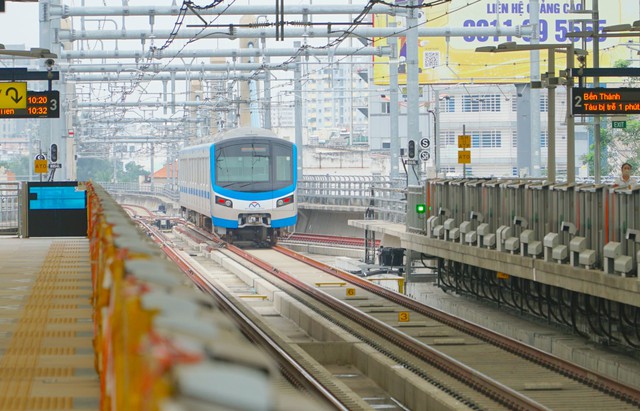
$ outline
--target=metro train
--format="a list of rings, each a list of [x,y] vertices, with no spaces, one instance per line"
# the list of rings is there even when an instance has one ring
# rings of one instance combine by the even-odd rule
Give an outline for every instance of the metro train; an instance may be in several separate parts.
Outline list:
[[[211,231],[230,243],[239,242],[265,243],[275,244],[282,231],[296,224],[297,220],[296,186],[297,182],[297,149],[295,144],[277,137],[271,130],[256,128],[237,128],[216,135],[212,142],[184,148],[179,152],[179,171],[178,176],[180,196],[179,202],[183,217],[199,226]]]

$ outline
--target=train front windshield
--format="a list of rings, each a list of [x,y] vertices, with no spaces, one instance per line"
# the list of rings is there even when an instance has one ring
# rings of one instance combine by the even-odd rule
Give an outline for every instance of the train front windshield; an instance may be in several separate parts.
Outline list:
[[[293,184],[293,156],[292,147],[278,142],[269,142],[247,141],[243,142],[233,141],[216,144],[215,151],[215,181],[218,186],[232,190],[247,192],[256,192],[271,191],[283,188]]]

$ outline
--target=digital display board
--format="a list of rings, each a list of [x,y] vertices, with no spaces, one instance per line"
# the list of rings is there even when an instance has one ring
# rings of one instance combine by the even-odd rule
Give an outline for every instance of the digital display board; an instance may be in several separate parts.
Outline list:
[[[27,91],[26,97],[27,103],[26,108],[22,109],[16,108],[0,108],[0,118],[60,118],[59,97],[60,99],[59,91],[54,90],[41,92],[31,91]]]
[[[577,115],[597,115],[620,114],[640,114],[640,89],[634,88],[583,88],[577,87],[572,89],[572,114]]]

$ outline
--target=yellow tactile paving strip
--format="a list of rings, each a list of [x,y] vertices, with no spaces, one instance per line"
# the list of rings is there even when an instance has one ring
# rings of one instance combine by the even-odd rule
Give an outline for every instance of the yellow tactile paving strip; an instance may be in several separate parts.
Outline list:
[[[0,410],[33,411],[56,410],[98,410],[100,390],[98,376],[94,368],[94,354],[92,346],[93,329],[91,299],[92,288],[88,239],[83,238],[63,239],[56,238],[34,239],[0,238]]]

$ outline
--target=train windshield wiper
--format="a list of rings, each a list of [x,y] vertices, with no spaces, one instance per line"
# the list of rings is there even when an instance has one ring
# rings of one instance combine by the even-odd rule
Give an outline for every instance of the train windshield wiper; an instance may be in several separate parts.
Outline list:
[[[223,188],[227,188],[233,186],[235,186],[232,188],[243,188],[252,184],[255,184],[252,182],[247,182],[243,183],[237,182],[232,182],[221,185],[219,186]]]

